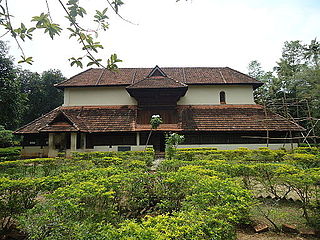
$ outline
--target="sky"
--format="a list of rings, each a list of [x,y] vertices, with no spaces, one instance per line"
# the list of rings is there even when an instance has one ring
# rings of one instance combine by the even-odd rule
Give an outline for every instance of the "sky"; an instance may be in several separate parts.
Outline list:
[[[161,67],[223,67],[227,66],[247,74],[247,67],[250,61],[258,60],[266,71],[272,70],[280,56],[284,41],[300,40],[306,44],[320,35],[320,0],[182,0],[178,2],[174,0],[123,0],[125,4],[120,9],[120,14],[135,24],[131,24],[116,16],[109,8],[108,12],[110,27],[106,32],[100,33],[99,38],[105,48],[99,52],[98,58],[107,59],[112,53],[116,53],[123,62],[118,67],[153,67],[157,64]],[[64,75],[68,78],[86,69],[71,67],[68,58],[82,56],[81,49],[75,39],[69,39],[67,30],[59,37],[52,41],[49,36],[43,35],[40,31],[34,35],[34,40],[26,42],[22,45],[26,55],[35,58],[32,66],[25,64],[21,65],[22,68],[40,73],[49,69],[60,69]],[[8,0],[10,12],[14,16],[13,21],[17,28],[23,20],[29,28],[35,23],[30,23],[31,17],[47,11],[45,0]],[[53,20],[66,27],[63,11],[56,0],[47,0]],[[80,5],[84,6],[90,15],[96,9],[103,10],[106,6],[106,0],[80,0]],[[10,48],[10,54],[18,61],[21,55],[15,43],[8,35],[0,39],[7,41]],[[89,29],[93,26],[88,20],[80,22]],[[0,28],[0,37],[4,30]]]

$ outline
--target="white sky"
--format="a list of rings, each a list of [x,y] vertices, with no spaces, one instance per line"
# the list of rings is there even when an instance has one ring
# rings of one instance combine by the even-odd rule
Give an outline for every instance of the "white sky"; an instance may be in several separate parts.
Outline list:
[[[101,33],[99,38],[105,47],[98,56],[105,59],[112,53],[117,53],[119,58],[124,61],[118,65],[122,67],[153,67],[157,64],[161,67],[201,66],[222,67],[227,66],[246,73],[248,64],[252,60],[260,61],[265,70],[271,70],[280,56],[284,41],[301,40],[307,43],[320,35],[319,25],[320,21],[320,0],[197,0],[181,1],[177,3],[173,0],[122,0],[126,3],[120,10],[120,15],[139,25],[130,24],[122,20],[110,12],[110,28],[107,32]],[[67,59],[71,57],[77,57],[82,55],[75,39],[69,41],[67,32],[53,41],[47,36],[40,34],[35,34],[35,40],[25,42],[23,46],[27,56],[33,56],[35,61],[31,67],[25,63],[21,67],[40,72],[50,69],[60,69],[67,78],[85,70],[71,66]],[[17,28],[21,21],[28,21],[34,16],[46,11],[45,0],[7,0]],[[64,23],[63,13],[56,0],[48,0],[54,22]],[[106,5],[106,0],[80,0],[80,4],[84,5],[88,10],[103,9]],[[14,42],[6,36],[0,40],[9,40],[10,52],[18,62],[20,54]],[[0,28],[0,35],[4,32]],[[31,26],[31,22],[27,26]]]

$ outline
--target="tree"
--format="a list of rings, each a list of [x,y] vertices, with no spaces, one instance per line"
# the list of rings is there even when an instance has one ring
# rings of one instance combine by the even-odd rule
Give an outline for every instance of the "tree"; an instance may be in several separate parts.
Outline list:
[[[289,41],[291,42],[286,41],[282,50],[282,56],[274,69],[275,69],[281,84],[281,91],[289,97],[294,98],[296,97],[297,93],[296,89],[298,84],[305,84],[298,81],[294,76],[304,69],[306,65],[305,52],[305,46],[298,40],[295,41]]]
[[[13,136],[12,131],[8,130],[6,130],[1,124],[0,127],[0,147],[8,147],[13,145]]]
[[[0,41],[0,114],[0,125],[3,125],[5,129],[15,130],[18,127],[29,122],[59,106],[63,103],[63,93],[54,87],[54,84],[56,84],[66,79],[59,70],[50,70],[43,72],[40,76],[40,74],[20,69],[14,66],[12,58],[8,54],[8,48],[4,42]]]
[[[263,82],[265,84],[255,91],[255,97],[257,102],[262,103],[267,103],[269,108],[285,116],[287,114],[286,110],[288,110],[289,115],[295,118],[310,115],[315,118],[320,118],[320,69],[319,65],[320,43],[315,39],[308,44],[304,44],[300,41],[285,41],[282,52],[282,56],[274,69],[277,75],[275,77],[272,72],[265,72],[258,61],[252,61],[248,67],[248,74]],[[282,108],[276,107],[284,101],[293,103],[297,102],[301,105],[308,104],[301,109],[297,107],[292,107]],[[308,130],[312,124],[316,126],[315,134],[320,135],[320,125],[315,125],[316,121],[312,120],[308,122],[298,122]]]
[[[265,73],[261,66],[261,63],[256,60],[251,61],[248,65],[248,75],[258,80],[260,80],[262,78]]]
[[[315,39],[313,40],[312,40],[310,44],[305,46],[304,51],[305,49],[305,51],[304,55],[306,60],[309,60],[309,64],[310,63],[317,67],[319,66],[320,48],[320,43]]]
[[[13,63],[13,59],[8,55],[8,48],[4,42],[0,41],[0,114],[0,125],[3,125],[7,129],[14,130],[19,124],[21,120],[23,114],[26,108],[25,106],[26,98],[25,94],[20,93],[21,85],[17,78],[17,74],[18,70]]]
[[[284,78],[284,79],[292,77],[295,73],[299,72],[301,69],[305,64],[305,49],[303,44],[298,40],[294,41],[290,41],[290,42],[286,41],[282,50],[282,56],[277,64],[278,66],[274,67],[277,72],[279,78]]]
[[[59,106],[63,104],[63,93],[59,90],[54,87],[54,84],[58,83],[66,79],[59,70],[49,70],[44,72],[40,75],[37,73],[33,73],[29,71],[21,71],[19,75],[19,79],[22,83],[22,92],[26,94],[28,99],[27,104],[28,109],[23,117],[23,124],[27,123]]]
[[[256,60],[249,62],[248,69],[248,75],[264,83],[263,85],[254,91],[254,97],[256,102],[260,104],[266,104],[273,100],[271,99],[277,98],[281,88],[280,83],[276,77],[274,76],[272,72],[265,72],[262,68],[260,63]]]
[[[159,116],[161,115],[153,115],[150,120],[151,129],[146,142],[146,148],[148,144],[153,130],[155,130],[159,127],[162,122],[163,122],[161,117]]]
[[[185,139],[183,135],[180,135],[176,133],[166,134],[166,156],[168,159],[172,159],[174,156],[176,152],[178,145],[182,143]]]
[[[298,74],[296,76],[297,79],[304,84],[297,85],[297,98],[301,101],[303,100],[308,102],[308,110],[310,110],[310,115],[314,118],[306,123],[305,122],[305,126],[308,130],[313,124],[315,128],[315,133],[318,137],[320,134],[320,124],[314,119],[320,119],[320,66],[315,66],[313,67],[307,67],[302,71]],[[308,116],[309,112],[305,112],[305,115]]]
[[[320,46],[316,39],[309,44],[304,44],[297,40],[295,41],[285,42],[282,54],[282,57],[278,63],[277,70],[279,80],[283,82],[283,90],[286,94],[286,98],[292,98],[298,101],[306,99],[310,102],[311,114],[317,116],[319,115],[319,110],[318,106],[319,100],[319,94],[317,90],[319,87],[319,73],[318,58],[320,51]],[[294,117],[298,117],[298,113],[290,109],[290,114]]]
[[[21,59],[18,63],[25,63],[32,64],[33,60],[32,56],[27,56],[22,46],[23,41],[34,39],[33,33],[36,31],[44,31],[44,33],[49,35],[51,39],[54,39],[61,34],[62,31],[69,31],[69,38],[74,38],[80,45],[83,52],[83,56],[73,57],[69,59],[71,66],[75,65],[82,68],[85,59],[87,63],[87,66],[96,65],[100,67],[105,67],[111,70],[117,69],[117,63],[122,61],[113,53],[105,63],[102,59],[98,59],[95,55],[103,47],[98,40],[99,32],[107,30],[109,26],[107,12],[108,6],[120,17],[125,20],[122,16],[119,15],[119,7],[124,3],[120,0],[115,0],[111,1],[107,0],[105,9],[95,10],[95,14],[93,16],[89,16],[86,9],[79,4],[79,0],[59,0],[55,2],[59,5],[57,6],[62,8],[65,14],[65,18],[58,20],[61,22],[54,22],[51,16],[51,7],[47,0],[44,0],[46,7],[45,11],[36,16],[33,17],[30,23],[22,22],[17,24],[13,21],[14,17],[10,11],[8,0],[0,0],[0,24],[5,32],[1,35],[11,34],[21,52]],[[82,18],[93,19],[88,26],[82,26],[80,23]],[[62,25],[68,25],[70,26],[64,29]],[[63,22],[67,20],[67,24]],[[32,27],[28,27],[31,23]]]
[[[34,60],[32,56],[27,56],[23,48],[23,43],[34,38],[34,32],[42,31],[52,39],[58,38],[63,31],[68,32],[69,38],[73,39],[79,44],[79,48],[83,51],[82,55],[69,58],[71,66],[77,66],[82,68],[85,64],[88,66],[94,65],[112,70],[118,69],[117,63],[122,62],[116,54],[112,54],[107,60],[98,58],[96,54],[104,47],[99,40],[99,34],[109,29],[109,18],[111,13],[115,13],[119,18],[131,24],[135,24],[121,16],[118,9],[125,3],[121,0],[114,0],[100,1],[96,0],[97,4],[102,3],[106,6],[102,9],[96,9],[93,14],[81,5],[79,0],[59,0],[53,1],[43,0],[45,7],[42,12],[32,18],[31,22],[18,22],[19,20],[10,10],[9,0],[0,0],[0,30],[3,29],[3,33],[0,32],[0,38],[5,35],[10,34],[15,41],[21,53],[21,59],[18,63],[23,63],[32,64]],[[57,8],[63,9],[65,16],[54,22],[50,12],[55,12]],[[87,25],[82,24],[84,19],[89,21]],[[177,3],[181,0],[175,0]]]

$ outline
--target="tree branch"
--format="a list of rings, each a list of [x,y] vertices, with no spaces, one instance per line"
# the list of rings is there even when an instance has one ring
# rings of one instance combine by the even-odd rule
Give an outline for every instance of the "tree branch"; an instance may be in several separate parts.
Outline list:
[[[25,54],[16,36],[12,27],[12,26],[9,10],[8,4],[7,0],[5,0],[6,9],[7,13],[5,16],[6,16],[9,28],[8,31],[12,32],[11,33],[11,34],[15,40],[23,56],[23,58],[25,58]]]
[[[118,17],[119,17],[123,20],[129,23],[135,25],[139,25],[137,24],[132,22],[122,17],[114,7],[110,1],[108,0],[107,1],[108,3]]]
[[[68,16],[69,18],[70,23],[74,26],[76,30],[76,34],[77,34],[80,40],[80,41],[87,53],[94,61],[96,65],[101,67],[103,68],[107,68],[96,60],[96,59],[88,49],[87,47],[86,49],[86,45],[80,34],[79,30],[82,31],[86,31],[76,23],[73,20],[72,22],[72,17],[71,17],[69,12],[64,5],[61,0],[58,0],[61,5]]]
[[[53,22],[50,11],[49,5],[47,0],[45,0],[48,13],[49,19],[50,17],[51,22]]]

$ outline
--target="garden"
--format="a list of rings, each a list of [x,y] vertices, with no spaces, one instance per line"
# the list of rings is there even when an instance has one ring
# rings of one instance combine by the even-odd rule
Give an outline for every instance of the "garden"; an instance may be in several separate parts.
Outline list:
[[[218,150],[213,148],[195,149],[170,149],[166,157],[155,170],[150,170],[154,159],[154,153],[151,149],[141,152],[107,152],[75,153],[69,160],[63,157],[51,158],[17,159],[19,148],[1,149],[0,154],[0,235],[4,239],[44,239],[48,240],[67,239],[130,239],[134,240],[187,239],[213,239],[217,240],[250,239],[240,236],[252,229],[265,231],[264,225],[279,237],[283,231],[290,231],[296,236],[316,238],[317,231],[320,227],[320,149],[315,147],[300,147],[292,151],[267,149],[251,150],[244,148],[233,150]]]

